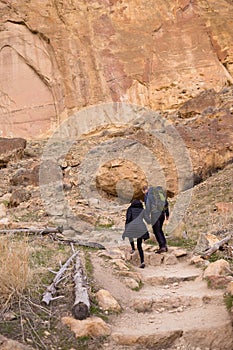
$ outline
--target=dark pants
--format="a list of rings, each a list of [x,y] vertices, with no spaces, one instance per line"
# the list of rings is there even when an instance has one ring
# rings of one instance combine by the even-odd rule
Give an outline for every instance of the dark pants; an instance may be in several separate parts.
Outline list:
[[[157,241],[159,245],[159,248],[165,248],[167,245],[166,239],[163,231],[162,228],[165,219],[165,215],[163,212],[158,218],[158,216],[151,214],[151,219],[153,232]]]
[[[141,263],[145,262],[144,261],[144,255],[142,247],[142,237],[138,238],[137,239],[137,247],[139,254]],[[135,250],[135,248],[134,241],[132,240],[130,240],[130,243],[133,250]]]

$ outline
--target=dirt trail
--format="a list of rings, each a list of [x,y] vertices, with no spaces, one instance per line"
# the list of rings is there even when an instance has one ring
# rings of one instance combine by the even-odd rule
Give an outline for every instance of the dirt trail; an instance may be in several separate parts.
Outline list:
[[[141,269],[131,264],[135,274],[141,275],[142,286],[139,291],[134,291],[127,287],[111,260],[95,255],[92,259],[94,267],[95,282],[102,288],[107,289],[119,302],[123,310],[119,315],[109,315],[109,321],[112,327],[111,339],[107,346],[108,350],[139,349],[166,349],[173,350],[177,349],[194,350],[233,350],[233,330],[230,318],[223,300],[223,291],[208,289],[206,281],[201,279],[202,269],[190,264],[190,258],[177,260],[177,264],[167,265],[163,262],[160,266],[151,266],[147,264],[146,269]],[[166,256],[173,253],[167,252]]]

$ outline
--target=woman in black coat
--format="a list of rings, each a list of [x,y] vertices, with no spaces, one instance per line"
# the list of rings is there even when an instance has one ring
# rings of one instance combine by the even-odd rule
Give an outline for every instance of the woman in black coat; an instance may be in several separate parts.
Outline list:
[[[149,238],[149,234],[146,226],[143,219],[145,219],[148,223],[148,218],[146,217],[146,213],[143,207],[143,205],[141,201],[137,199],[134,199],[131,203],[131,204],[128,208],[126,213],[125,230],[122,236],[122,238],[128,237],[132,248],[132,252],[136,251],[135,250],[134,239],[135,237],[137,240],[137,247],[140,257],[141,263],[140,268],[144,268],[145,266],[144,259],[144,255],[142,247],[142,241],[147,239]]]

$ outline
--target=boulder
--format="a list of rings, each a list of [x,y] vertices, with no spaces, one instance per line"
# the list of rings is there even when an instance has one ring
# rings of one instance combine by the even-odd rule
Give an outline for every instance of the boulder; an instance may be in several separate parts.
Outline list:
[[[98,188],[110,195],[114,196],[118,196],[121,198],[130,200],[134,197],[142,197],[141,187],[143,183],[146,183],[146,178],[142,171],[137,165],[136,163],[133,163],[127,160],[115,159],[117,160],[107,162],[101,166],[98,172],[96,179],[97,188]]]
[[[111,294],[109,291],[102,289],[100,289],[96,294],[97,300],[99,305],[103,310],[108,311],[112,311],[119,312],[121,309],[121,307],[117,301]]]
[[[11,179],[10,182],[13,186],[20,186],[18,185],[29,186],[27,185],[39,186],[39,164],[35,165],[31,168],[22,168],[18,169]]]
[[[10,139],[6,138],[0,138],[0,168],[2,167],[6,167],[9,162],[11,161],[15,161],[15,162],[23,158],[25,147],[26,149],[26,140],[22,138],[14,138]]]
[[[20,203],[25,202],[29,200],[31,196],[31,193],[25,189],[20,187],[15,189],[12,192],[11,197],[10,197],[8,206],[11,207],[16,207],[20,205]]]
[[[102,320],[101,318],[97,317],[91,317],[84,320],[77,320],[71,317],[62,317],[62,322],[70,328],[75,334],[77,338],[88,336],[92,337],[93,338],[103,336],[107,336],[111,333],[111,329],[109,325]]]
[[[209,266],[205,269],[203,277],[205,278],[210,276],[214,276],[225,275],[229,273],[230,269],[229,261],[228,263],[225,259],[221,259],[219,260],[218,260],[209,264]]]

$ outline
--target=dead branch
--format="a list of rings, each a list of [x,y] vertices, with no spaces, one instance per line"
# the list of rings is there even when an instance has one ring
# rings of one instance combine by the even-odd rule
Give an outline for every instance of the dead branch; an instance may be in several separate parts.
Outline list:
[[[57,273],[51,285],[47,287],[47,289],[45,293],[43,295],[42,301],[46,303],[47,305],[53,300],[58,298],[56,297],[54,298],[53,296],[56,292],[56,288],[57,286],[63,278],[62,276],[63,274],[66,270],[71,262],[76,256],[78,253],[78,251],[77,251],[70,257],[60,269]]]
[[[205,259],[207,259],[221,247],[226,243],[232,238],[232,234],[229,234],[229,235],[225,237],[220,241],[216,243],[210,248],[206,251],[205,251],[201,257]]]
[[[42,228],[28,227],[30,228],[26,228],[8,229],[2,229],[0,230],[0,234],[13,234],[22,233],[39,234],[44,235],[54,233],[62,233],[63,231],[63,227],[48,227]]]
[[[56,240],[66,243],[72,244],[70,243],[76,244],[80,246],[91,247],[89,248],[100,249],[105,250],[106,249],[102,244],[94,242],[87,242],[79,240],[73,239],[68,239],[61,237],[53,236],[53,239]]]
[[[94,242],[87,242],[79,240],[73,239],[67,239],[62,235],[63,229],[63,227],[50,227],[40,228],[30,227],[28,228],[7,229],[2,229],[0,230],[0,234],[10,234],[25,233],[32,234],[37,235],[35,234],[42,235],[51,235],[50,237],[54,240],[59,241],[66,243],[70,243],[77,244],[77,245],[96,249],[105,249],[105,247],[101,244]],[[60,234],[59,237],[55,234]]]
[[[78,256],[76,257],[75,274],[74,278],[75,288],[75,301],[72,309],[72,313],[75,318],[81,320],[85,319],[88,317],[90,308],[90,303],[88,293],[88,288],[87,279],[84,273],[80,257]]]
[[[31,332],[30,331],[30,336],[32,337],[34,342],[39,346],[41,347],[41,346],[46,350],[47,348],[45,344],[39,334],[36,330],[33,324],[29,318],[27,317],[24,318],[27,323],[29,327]]]

